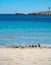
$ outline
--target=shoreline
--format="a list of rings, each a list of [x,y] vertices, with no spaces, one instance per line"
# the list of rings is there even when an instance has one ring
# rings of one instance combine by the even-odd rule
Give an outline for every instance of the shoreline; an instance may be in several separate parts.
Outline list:
[[[27,45],[0,45],[0,48],[50,48],[51,50],[51,44],[31,44]]]

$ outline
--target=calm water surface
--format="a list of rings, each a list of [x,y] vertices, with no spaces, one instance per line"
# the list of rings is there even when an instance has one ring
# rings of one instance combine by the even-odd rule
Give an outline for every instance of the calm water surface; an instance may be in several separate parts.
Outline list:
[[[8,15],[3,14],[1,15],[0,13],[0,45],[14,44],[27,44],[32,43],[33,44],[38,43],[47,44],[51,44],[51,15],[19,15],[11,14],[13,15],[9,14],[10,15],[6,14]]]

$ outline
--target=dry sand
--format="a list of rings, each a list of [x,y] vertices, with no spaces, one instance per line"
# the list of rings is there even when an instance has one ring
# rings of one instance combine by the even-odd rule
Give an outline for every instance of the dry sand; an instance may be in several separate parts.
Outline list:
[[[40,49],[42,48],[27,48],[23,49],[19,48],[20,49],[10,48],[0,48],[0,65],[51,65],[51,49],[45,48]]]

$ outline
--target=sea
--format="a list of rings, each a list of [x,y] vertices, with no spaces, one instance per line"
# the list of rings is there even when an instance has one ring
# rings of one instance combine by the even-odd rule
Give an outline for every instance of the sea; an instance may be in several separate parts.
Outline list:
[[[30,44],[51,44],[51,15],[24,15],[10,14],[0,14],[0,45],[16,45],[21,44],[19,45],[27,44],[25,45]]]

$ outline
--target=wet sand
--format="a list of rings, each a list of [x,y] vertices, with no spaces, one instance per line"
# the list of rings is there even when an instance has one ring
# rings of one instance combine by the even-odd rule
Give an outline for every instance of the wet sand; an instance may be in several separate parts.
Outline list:
[[[27,48],[23,49],[19,48],[18,49],[14,48],[0,48],[0,65],[51,65],[51,49],[49,48]]]

